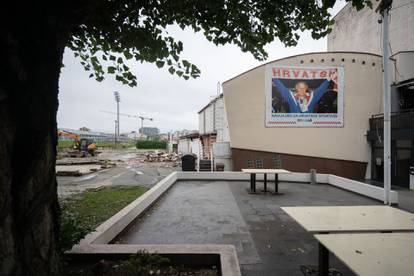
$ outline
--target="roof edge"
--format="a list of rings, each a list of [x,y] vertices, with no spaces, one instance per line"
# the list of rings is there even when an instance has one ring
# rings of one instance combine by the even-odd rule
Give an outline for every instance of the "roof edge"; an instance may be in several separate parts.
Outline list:
[[[243,72],[223,82],[222,81],[222,85],[235,79],[247,73],[263,66],[265,66],[274,62],[302,56],[317,54],[355,54],[368,55],[377,57],[381,57],[383,56],[377,54],[364,52],[343,51],[342,51],[333,51],[329,52],[312,52],[301,54],[286,57],[278,59],[272,60],[273,61],[266,62],[253,68]]]

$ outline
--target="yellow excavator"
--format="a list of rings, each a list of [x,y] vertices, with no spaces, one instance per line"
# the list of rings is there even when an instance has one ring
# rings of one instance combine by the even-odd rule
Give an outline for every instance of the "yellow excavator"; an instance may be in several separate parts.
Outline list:
[[[73,133],[61,130],[58,130],[58,136],[61,137],[61,136],[69,138],[74,140],[74,148],[79,151],[81,157],[84,157],[88,155],[86,154],[91,154],[89,155],[94,156],[96,155],[97,146],[93,139],[81,138],[80,135]]]

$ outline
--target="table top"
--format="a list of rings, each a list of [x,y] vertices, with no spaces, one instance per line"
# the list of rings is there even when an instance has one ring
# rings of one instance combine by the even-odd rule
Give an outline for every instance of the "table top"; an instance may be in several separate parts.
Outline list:
[[[414,274],[414,233],[360,233],[358,234],[321,234],[315,235],[315,238],[333,253],[353,271],[358,275],[375,276],[408,276]]]
[[[392,207],[385,205],[373,205],[371,206],[318,206],[296,207],[282,207],[282,209],[299,223],[303,227],[310,232],[315,232],[319,233],[324,232],[368,232],[391,231],[414,231],[414,214]]]
[[[241,170],[245,173],[266,173],[283,174],[287,174],[292,172],[282,169],[243,169]]]

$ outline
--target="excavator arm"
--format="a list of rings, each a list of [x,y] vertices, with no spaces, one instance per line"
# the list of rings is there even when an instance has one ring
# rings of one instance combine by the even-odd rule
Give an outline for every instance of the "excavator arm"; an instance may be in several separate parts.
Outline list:
[[[58,130],[58,134],[59,138],[61,136],[73,139],[77,142],[81,141],[80,140],[80,135],[79,135],[72,133],[60,130]]]

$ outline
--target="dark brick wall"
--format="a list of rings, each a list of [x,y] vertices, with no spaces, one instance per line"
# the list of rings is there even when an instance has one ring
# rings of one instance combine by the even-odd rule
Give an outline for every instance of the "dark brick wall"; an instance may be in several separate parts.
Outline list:
[[[256,168],[261,166],[264,168],[281,168],[292,171],[299,172],[308,172],[312,169],[316,169],[318,173],[328,173],[356,180],[364,180],[367,162],[362,162],[323,158],[297,155],[278,153],[260,151],[232,148],[233,167],[235,171],[250,167]]]

